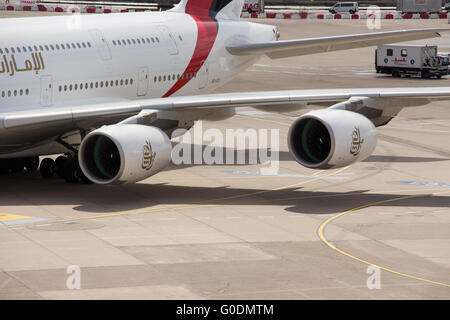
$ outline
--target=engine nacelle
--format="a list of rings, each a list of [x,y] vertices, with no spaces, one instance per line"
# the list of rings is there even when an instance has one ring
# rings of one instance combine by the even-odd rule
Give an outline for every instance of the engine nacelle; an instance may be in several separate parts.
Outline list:
[[[136,182],[147,178],[157,173],[166,167],[171,162],[171,153],[172,145],[167,135],[162,131],[155,127],[131,124],[105,126],[93,131],[84,138],[80,146],[79,153],[79,161],[81,169],[88,179],[97,184],[119,184]]]
[[[357,113],[344,110],[337,110],[324,109],[309,112],[303,115],[293,123],[289,131],[288,140],[289,149],[295,160],[304,166],[309,168],[320,169],[325,169],[342,167],[364,159],[371,155],[375,148],[377,143],[377,132],[373,123],[367,118]]]

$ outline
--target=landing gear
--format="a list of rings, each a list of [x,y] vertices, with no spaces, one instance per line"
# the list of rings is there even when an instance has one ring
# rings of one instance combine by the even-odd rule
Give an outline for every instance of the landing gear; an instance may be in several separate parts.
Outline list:
[[[4,159],[0,159],[0,173],[20,173],[24,171],[24,169],[25,169],[30,172],[37,170],[39,166],[39,158],[37,157],[31,157],[27,158],[22,158]]]
[[[24,166],[27,172],[35,172],[39,167],[39,157],[35,156],[37,157],[33,157],[25,158],[24,161]]]
[[[40,173],[43,178],[47,178],[48,179],[53,177],[56,171],[56,168],[54,160],[50,158],[46,158],[41,162],[40,169]]]
[[[43,160],[43,164],[47,164],[51,166],[50,163],[53,162],[53,174],[55,174],[59,177],[63,179],[68,183],[79,183],[88,184],[92,182],[85,176],[80,167],[78,161],[77,157],[67,156],[60,156],[54,161],[48,158]],[[41,175],[46,178],[48,177],[43,175],[48,173],[46,166],[42,169],[42,163],[41,166]],[[50,160],[52,161],[45,161]]]

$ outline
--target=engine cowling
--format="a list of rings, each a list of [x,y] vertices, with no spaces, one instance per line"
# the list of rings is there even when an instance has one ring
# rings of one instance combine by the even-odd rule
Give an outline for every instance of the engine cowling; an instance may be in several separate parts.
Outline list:
[[[162,131],[155,127],[131,124],[105,126],[93,131],[84,138],[80,146],[79,153],[79,161],[81,169],[88,179],[97,184],[119,184],[136,182],[147,178],[157,173],[167,166],[171,160],[171,153],[172,145],[167,135]]]
[[[290,151],[296,161],[308,168],[321,169],[325,169],[342,167],[364,159],[371,155],[375,148],[377,143],[377,132],[373,123],[367,118],[357,113],[344,110],[336,110],[325,109],[312,111],[303,115],[293,123],[289,131],[288,138],[288,143]]]

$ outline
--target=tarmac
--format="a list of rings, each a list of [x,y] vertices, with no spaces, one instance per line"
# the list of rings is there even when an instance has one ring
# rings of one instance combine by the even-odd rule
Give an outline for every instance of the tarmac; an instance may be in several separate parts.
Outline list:
[[[348,167],[326,171],[309,170],[296,163],[290,155],[286,143],[289,126],[303,111],[277,114],[241,108],[233,118],[218,122],[202,121],[203,129],[215,128],[224,132],[229,128],[279,130],[280,158],[278,174],[261,175],[265,163],[234,165],[173,165],[167,170],[137,184],[122,186],[72,185],[58,179],[44,180],[36,173],[0,176],[0,299],[450,299],[450,115],[448,102],[435,102],[423,107],[405,108],[389,125],[379,128],[379,143],[371,157]],[[231,82],[221,87],[220,92],[321,88],[450,86],[450,76],[437,79],[395,78],[374,73],[374,47],[277,60],[263,59]],[[283,39],[369,32],[365,21],[311,21],[270,19],[251,21],[278,25]],[[446,20],[384,20],[380,31],[425,27],[448,27]],[[440,51],[450,51],[450,33],[440,38],[415,42],[439,45]],[[80,289],[71,289],[72,270],[80,270]],[[1,18],[37,14],[21,12],[1,12]]]

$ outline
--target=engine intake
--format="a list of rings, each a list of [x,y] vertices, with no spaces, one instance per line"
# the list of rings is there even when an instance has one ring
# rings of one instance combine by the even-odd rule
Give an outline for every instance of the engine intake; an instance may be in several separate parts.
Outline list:
[[[111,184],[130,183],[139,181],[149,177],[160,171],[170,163],[170,159],[172,146],[170,141],[166,134],[158,128],[147,126],[131,124],[124,124],[120,125],[105,126],[92,132],[84,138],[80,147],[79,154],[79,161],[81,169],[88,179],[95,183],[102,184]]]
[[[360,114],[343,110],[336,110],[325,109],[310,112],[302,116],[294,122],[289,131],[288,138],[289,149],[295,160],[307,168],[326,169],[346,166],[352,163],[363,160],[371,154],[375,148],[377,143],[377,135],[376,128],[370,120]]]

